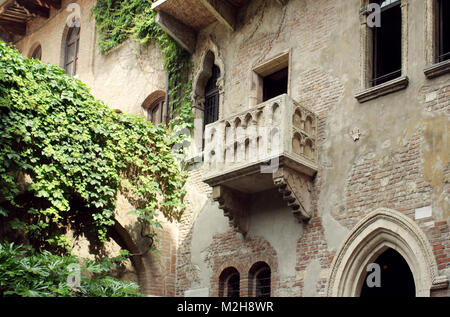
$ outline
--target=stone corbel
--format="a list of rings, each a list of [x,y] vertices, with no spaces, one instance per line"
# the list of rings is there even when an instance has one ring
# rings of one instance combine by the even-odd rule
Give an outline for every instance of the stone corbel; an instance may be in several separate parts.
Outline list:
[[[237,231],[245,235],[247,234],[249,226],[249,217],[248,212],[250,205],[250,195],[234,190],[225,186],[220,185],[213,187],[213,199],[219,203],[219,208],[223,210],[226,217],[228,217],[232,226],[237,229]]]
[[[273,173],[273,180],[276,187],[278,187],[279,192],[282,194],[283,200],[287,202],[287,206],[291,208],[294,215],[300,222],[307,221],[312,217],[312,205],[311,201],[312,187],[312,180],[306,175],[302,174],[287,167],[282,167]]]

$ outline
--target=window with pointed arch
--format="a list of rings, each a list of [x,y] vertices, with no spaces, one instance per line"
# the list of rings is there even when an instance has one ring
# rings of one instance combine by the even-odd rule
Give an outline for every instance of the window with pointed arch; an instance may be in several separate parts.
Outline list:
[[[80,27],[71,27],[68,31],[65,39],[64,60],[64,68],[67,74],[71,76],[75,75],[77,71],[78,55],[79,51]]]
[[[217,82],[220,76],[220,68],[214,64],[212,68],[212,73],[206,85],[205,90],[205,97],[204,124],[205,126],[218,120],[219,114],[219,89],[217,85]]]
[[[250,297],[271,297],[271,271],[270,267],[267,263],[263,262],[256,262],[251,268],[249,272],[249,293]]]
[[[221,274],[219,278],[219,297],[240,297],[240,275],[236,268],[230,267],[224,270]]]

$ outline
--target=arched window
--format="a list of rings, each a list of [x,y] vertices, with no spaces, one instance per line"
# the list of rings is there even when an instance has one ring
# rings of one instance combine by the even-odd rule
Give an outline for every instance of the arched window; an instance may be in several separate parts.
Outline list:
[[[219,297],[240,297],[240,274],[235,268],[231,267],[224,270],[221,274],[219,278]]]
[[[77,71],[77,66],[79,47],[80,31],[80,27],[71,27],[68,31],[65,41],[64,58],[64,68],[67,74],[71,76],[75,75]]]
[[[42,50],[41,45],[38,45],[33,51],[30,57],[32,59],[41,60],[42,54]]]
[[[165,98],[163,97],[162,97],[158,99],[147,109],[148,119],[149,120],[151,121],[156,125],[162,122],[163,123]]]
[[[271,270],[268,264],[264,262],[256,262],[252,267],[249,272],[249,291],[250,296],[255,297],[271,297]]]
[[[219,89],[217,85],[217,81],[220,76],[220,71],[219,66],[213,65],[212,69],[212,73],[206,85],[205,90],[205,97],[204,120],[204,124],[205,126],[218,120],[219,112]]]
[[[146,113],[147,120],[153,122],[153,124],[157,125],[163,122],[167,123],[168,119],[168,115],[166,109],[166,95],[164,91],[159,90],[154,92],[147,97],[143,103],[142,107],[145,109]]]

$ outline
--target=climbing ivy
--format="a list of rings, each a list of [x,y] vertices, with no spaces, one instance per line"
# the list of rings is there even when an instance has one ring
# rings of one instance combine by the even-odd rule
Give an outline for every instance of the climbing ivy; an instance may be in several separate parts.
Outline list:
[[[57,246],[63,249],[69,246],[71,242],[64,236],[68,225],[76,225],[75,217],[85,217],[102,241],[107,239],[108,228],[113,224],[118,192],[122,193],[136,206],[139,219],[144,222],[154,224],[157,211],[161,211],[168,220],[179,220],[184,209],[183,201],[186,173],[180,169],[172,150],[178,139],[168,136],[165,126],[155,126],[141,117],[117,113],[92,96],[84,83],[65,74],[61,68],[32,59],[26,59],[18,52],[0,41],[0,222],[11,218],[13,228],[22,230],[40,246]]]
[[[165,66],[169,76],[169,93],[170,107],[175,114],[170,126],[176,130],[193,127],[193,116],[190,98],[191,88],[191,84],[187,79],[190,66],[190,54],[181,47],[166,33],[155,23],[156,12],[151,8],[152,1],[148,0],[98,0],[92,11],[95,18],[97,28],[99,49],[102,53],[106,53],[126,40],[130,38],[134,38],[144,45],[154,40],[160,48],[164,58]]]

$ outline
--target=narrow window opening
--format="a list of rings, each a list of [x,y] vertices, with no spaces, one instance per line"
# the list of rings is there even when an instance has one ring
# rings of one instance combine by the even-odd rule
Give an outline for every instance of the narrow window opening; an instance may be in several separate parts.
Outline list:
[[[274,73],[263,78],[263,102],[264,102],[280,95],[287,93],[288,83],[288,68],[286,67]]]
[[[264,262],[256,262],[252,267],[249,272],[249,294],[254,297],[271,297],[271,270],[268,264]]]
[[[438,62],[442,62],[450,59],[450,0],[439,0],[438,6],[439,14],[439,51]]]
[[[255,296],[258,297],[270,297],[270,291],[271,273],[269,268],[264,268],[261,272],[260,271],[256,277],[256,283]]]
[[[164,121],[163,118],[164,113],[165,97],[161,97],[154,102],[150,106],[147,111],[148,113],[148,120],[150,120],[153,124],[157,125]]]
[[[220,69],[215,64],[212,69],[212,73],[210,78],[207,83],[205,89],[205,95],[204,118],[204,124],[205,126],[218,120],[219,112],[219,89],[217,85],[217,81],[220,76]]]
[[[400,0],[391,0],[385,1],[379,0],[374,2],[380,4],[381,8],[381,27],[372,27],[373,33],[373,73],[371,82],[371,86],[375,86],[386,82],[401,76],[402,68],[402,51],[401,47],[402,43],[402,18]]]
[[[32,59],[35,59],[40,61],[42,56],[42,50],[41,45],[38,45],[33,51],[32,55],[31,56]]]
[[[64,68],[67,74],[71,76],[75,75],[77,71],[77,65],[78,59],[79,45],[80,27],[71,27],[68,32],[66,39]]]
[[[236,298],[240,296],[240,278],[238,273],[234,273],[236,274],[232,274],[228,279],[227,284],[227,297],[231,297]]]
[[[229,267],[222,272],[219,278],[219,297],[240,297],[240,275],[238,271],[233,267]]]

